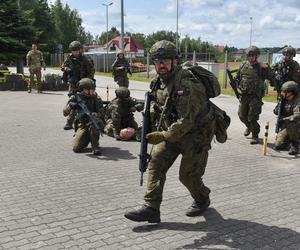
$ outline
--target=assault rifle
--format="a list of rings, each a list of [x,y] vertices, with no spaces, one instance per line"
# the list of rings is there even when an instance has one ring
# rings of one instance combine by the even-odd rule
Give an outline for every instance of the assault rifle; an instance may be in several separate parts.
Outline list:
[[[238,100],[240,100],[241,95],[238,91],[238,87],[240,83],[241,79],[237,78],[238,77],[233,77],[232,73],[234,73],[238,71],[238,69],[232,70],[226,69],[227,74],[228,74],[230,82],[229,80],[229,82]]]
[[[94,126],[97,131],[101,131],[101,126],[100,128],[99,122],[92,114],[85,103],[80,96],[76,93],[75,92],[75,96],[77,104],[80,108],[80,110],[77,114],[75,119],[79,119],[83,116],[86,115],[88,117],[89,121],[88,126],[90,125]]]
[[[277,104],[274,110],[274,113],[277,114],[276,124],[275,128],[275,132],[277,133],[279,132],[282,121],[282,111],[284,103],[284,100],[282,96],[281,95],[281,88],[284,82],[284,76],[283,69],[282,67],[280,68],[276,68],[275,71],[276,86],[275,86],[277,93]]]
[[[153,98],[153,97],[150,92],[147,91],[145,94],[145,99],[143,113],[142,111],[143,117],[143,123],[141,131],[141,141],[139,159],[140,157],[139,164],[139,170],[141,174],[140,183],[141,187],[143,184],[143,175],[147,168],[147,167],[149,156],[148,152],[147,154],[148,145],[148,141],[146,137],[146,135],[150,132],[151,128],[150,119],[150,103]]]
[[[70,66],[72,67],[64,67],[63,70],[63,74],[62,79],[64,83],[67,83],[72,87],[70,88],[75,90],[68,93],[69,98],[72,95],[74,95],[77,88],[78,83],[80,79],[80,72],[77,70],[75,70],[73,65]]]
[[[284,101],[283,97],[279,94],[278,98],[278,102],[275,108],[274,113],[277,114],[276,124],[275,128],[275,132],[278,133],[280,129],[282,121],[282,111],[284,103]]]
[[[122,65],[114,68],[117,70],[125,70],[127,73],[132,74],[131,72],[131,68],[133,68],[129,65]]]

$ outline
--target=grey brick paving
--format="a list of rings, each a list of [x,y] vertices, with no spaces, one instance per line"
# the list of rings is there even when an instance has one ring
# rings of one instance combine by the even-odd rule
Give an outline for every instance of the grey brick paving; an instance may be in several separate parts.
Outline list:
[[[249,146],[249,140],[242,135],[244,129],[236,114],[237,102],[233,97],[220,96],[215,101],[231,115],[232,121],[228,142],[224,145],[213,143],[204,182],[211,188],[211,208],[200,218],[188,218],[183,214],[192,201],[186,189],[179,183],[178,176],[179,159],[168,173],[161,210],[162,223],[158,225],[138,224],[127,220],[122,216],[126,210],[139,207],[142,203],[145,187],[139,187],[138,158],[139,144],[135,142],[118,142],[104,135],[100,140],[103,152],[102,156],[94,157],[90,152],[75,154],[71,151],[72,131],[62,130],[65,120],[62,114],[62,108],[67,99],[64,92],[53,92],[40,95],[21,92],[0,92],[0,249],[199,249],[300,249],[300,165],[299,157],[291,157],[285,152],[277,152],[272,149],[274,138],[274,118],[272,114],[273,104],[267,103],[263,106],[262,127],[266,121],[271,121],[268,155],[263,158],[261,145]],[[107,85],[115,87],[110,78],[97,77],[98,91],[105,100],[106,94],[104,89]],[[137,98],[142,98],[146,84],[131,82],[132,94]]]

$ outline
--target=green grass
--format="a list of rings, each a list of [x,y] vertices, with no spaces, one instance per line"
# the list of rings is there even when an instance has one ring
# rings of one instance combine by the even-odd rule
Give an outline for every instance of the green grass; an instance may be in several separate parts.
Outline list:
[[[151,79],[141,75],[133,73],[131,77],[129,74],[129,80],[139,81],[141,82],[148,83],[152,80]],[[276,93],[275,95],[272,90],[273,89],[270,89],[269,94],[263,98],[263,101],[276,103],[277,101]],[[221,93],[225,95],[234,96],[235,96],[234,92],[233,91],[230,87],[224,88],[223,84],[222,85]],[[99,76],[110,77],[112,77],[112,75],[109,71],[109,73],[105,72],[98,72],[98,70],[95,74]],[[219,73],[219,82],[222,83],[224,83],[224,70],[220,70]],[[60,67],[51,67],[54,69],[60,69]],[[229,86],[229,79],[227,79],[228,83],[227,81],[228,85],[226,86]]]

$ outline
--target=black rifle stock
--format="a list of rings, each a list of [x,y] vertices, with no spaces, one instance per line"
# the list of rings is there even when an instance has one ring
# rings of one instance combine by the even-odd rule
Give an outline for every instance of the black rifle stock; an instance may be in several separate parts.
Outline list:
[[[226,69],[227,74],[228,74],[230,82],[229,80],[229,82],[238,100],[240,100],[241,95],[238,91],[237,88],[239,84],[240,80],[238,78],[234,78],[232,74],[233,73],[239,71],[237,70],[232,70],[232,71],[228,69]]]
[[[76,101],[80,108],[80,110],[78,114],[76,115],[76,119],[78,119],[85,115],[88,117],[89,121],[90,121],[88,125],[93,125],[97,131],[101,131],[101,128],[98,122],[98,121],[92,114],[89,110],[85,103],[77,93],[75,93],[75,95]]]
[[[139,170],[141,174],[140,183],[141,187],[143,184],[143,175],[147,168],[148,160],[149,156],[147,151],[148,147],[148,141],[146,137],[147,133],[151,132],[150,131],[151,126],[150,121],[150,103],[152,99],[152,96],[150,92],[146,92],[145,95],[144,109],[142,113],[143,115],[143,123],[141,133],[141,141],[139,158]]]
[[[282,96],[281,95],[281,88],[284,82],[284,78],[283,69],[281,68],[277,68],[276,70],[275,68],[275,72],[276,86],[275,86],[277,93],[277,98],[278,102],[276,108],[275,108],[277,111],[277,117],[276,121],[275,132],[278,133],[280,129],[282,116],[282,108],[284,104],[284,100]]]
[[[277,112],[277,117],[276,121],[275,132],[278,133],[280,129],[281,123],[282,113],[282,109],[284,102],[283,98],[280,96],[278,99],[277,108],[276,106]]]

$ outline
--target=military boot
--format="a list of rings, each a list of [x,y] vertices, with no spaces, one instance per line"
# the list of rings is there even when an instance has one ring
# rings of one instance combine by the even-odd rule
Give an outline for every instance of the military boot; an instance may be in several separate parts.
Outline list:
[[[297,155],[299,152],[299,143],[297,142],[291,142],[291,144],[290,148],[288,152],[289,155]]]
[[[93,154],[96,155],[101,155],[101,151],[100,147],[93,147],[92,151],[93,149]]]
[[[244,136],[249,136],[251,132],[249,128],[247,127],[244,132]]]
[[[31,87],[29,85],[28,90],[28,91],[26,92],[31,93]]]
[[[120,132],[118,132],[114,130],[113,133],[114,137],[117,141],[121,141],[122,139],[120,135]]]
[[[259,142],[258,135],[252,135],[252,138],[250,142],[251,145],[258,144]]]
[[[144,205],[143,207],[137,210],[130,211],[125,213],[124,215],[127,219],[138,222],[148,221],[150,223],[160,223],[160,211],[151,207]]]
[[[67,121],[64,127],[64,130],[68,130],[73,129],[73,128],[72,124]]]
[[[186,212],[186,216],[193,217],[201,215],[209,206],[210,204],[210,200],[208,197],[205,201],[197,202],[199,201],[194,201],[191,206],[190,206]]]

